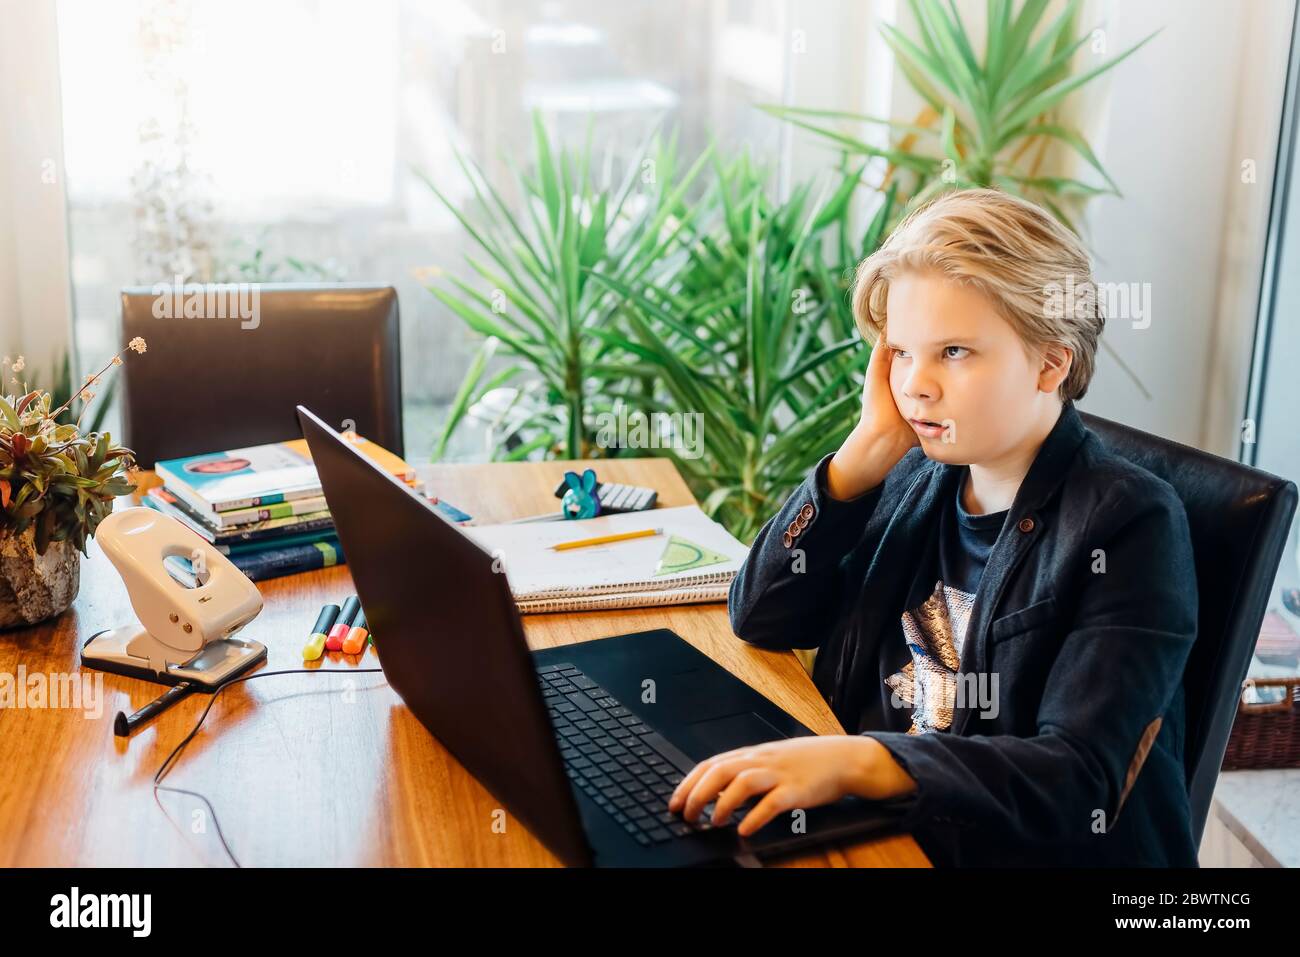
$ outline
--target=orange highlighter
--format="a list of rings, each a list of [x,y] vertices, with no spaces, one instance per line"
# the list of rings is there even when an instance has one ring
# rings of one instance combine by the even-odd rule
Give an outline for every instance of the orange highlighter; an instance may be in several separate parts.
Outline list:
[[[339,616],[336,622],[328,633],[325,647],[331,651],[341,651],[343,647],[343,641],[349,633],[353,620],[360,610],[360,604],[357,596],[350,596],[345,601]]]
[[[362,609],[358,614],[342,644],[342,650],[345,654],[354,655],[360,654],[365,648],[368,636],[368,631],[364,611]]]
[[[335,622],[340,611],[339,606],[332,604],[326,604],[322,609],[307,643],[303,649],[303,661],[313,661],[318,659],[322,656],[327,638],[327,632]]]

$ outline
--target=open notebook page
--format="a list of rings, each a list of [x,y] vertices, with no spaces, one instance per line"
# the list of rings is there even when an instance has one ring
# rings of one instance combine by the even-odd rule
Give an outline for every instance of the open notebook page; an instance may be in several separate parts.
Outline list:
[[[690,584],[730,581],[745,558],[748,549],[694,505],[598,516],[592,519],[530,524],[483,525],[463,529],[484,549],[500,559],[516,600],[534,600],[539,598],[677,588]],[[679,562],[696,547],[705,554],[714,553],[726,559],[697,565],[683,571],[657,574],[672,536],[691,547],[676,547],[669,558]],[[646,528],[663,528],[659,535],[561,551],[550,548],[556,543]]]

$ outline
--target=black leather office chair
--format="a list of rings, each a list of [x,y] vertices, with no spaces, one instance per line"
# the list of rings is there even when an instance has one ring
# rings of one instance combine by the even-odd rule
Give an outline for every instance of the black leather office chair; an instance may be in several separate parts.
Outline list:
[[[145,339],[148,352],[124,364],[123,444],[135,450],[139,464],[150,469],[158,460],[302,437],[294,408],[303,403],[341,431],[350,422],[357,433],[403,456],[398,300],[393,287],[367,284],[259,284],[123,289],[121,296],[123,346],[137,335]]]
[[[1193,541],[1199,593],[1198,635],[1184,675],[1186,722],[1184,753],[1194,836],[1199,846],[1241,691],[1297,505],[1297,485],[1272,474],[1083,412],[1083,421],[1109,449],[1169,482],[1185,505]]]

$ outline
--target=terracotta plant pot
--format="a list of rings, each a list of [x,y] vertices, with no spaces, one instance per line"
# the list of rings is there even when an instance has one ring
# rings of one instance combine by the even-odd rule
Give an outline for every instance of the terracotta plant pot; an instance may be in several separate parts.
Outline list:
[[[71,541],[56,541],[50,543],[44,555],[36,554],[34,526],[29,526],[22,534],[14,535],[8,528],[0,528],[0,629],[28,626],[60,614],[68,608],[78,593],[81,554]]]

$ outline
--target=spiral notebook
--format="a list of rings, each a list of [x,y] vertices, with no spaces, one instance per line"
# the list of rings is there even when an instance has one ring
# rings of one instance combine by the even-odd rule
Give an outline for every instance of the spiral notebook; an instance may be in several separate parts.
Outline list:
[[[529,524],[505,524],[470,527],[463,530],[500,562],[520,613],[608,609],[726,601],[730,584],[749,550],[695,505],[606,515],[584,520]],[[661,528],[662,534],[556,552],[551,546],[561,542],[645,529]]]

